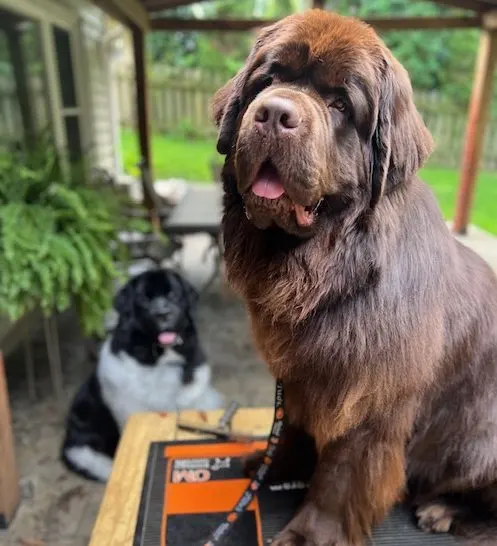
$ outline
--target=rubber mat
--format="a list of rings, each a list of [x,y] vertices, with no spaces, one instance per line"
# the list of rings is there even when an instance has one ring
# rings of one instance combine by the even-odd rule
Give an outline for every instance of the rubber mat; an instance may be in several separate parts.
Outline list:
[[[229,512],[247,486],[248,480],[243,476],[242,458],[252,451],[265,447],[265,441],[248,444],[202,440],[204,441],[156,443],[151,445],[141,498],[134,542],[134,546],[202,546],[211,533]],[[225,542],[226,546],[261,546],[270,544],[272,538],[284,527],[298,508],[306,493],[306,485],[300,481],[264,486],[246,511],[233,525]],[[449,535],[426,534],[418,530],[414,524],[411,511],[407,507],[397,506],[385,521],[375,530],[370,545],[375,546],[453,546],[458,543]]]

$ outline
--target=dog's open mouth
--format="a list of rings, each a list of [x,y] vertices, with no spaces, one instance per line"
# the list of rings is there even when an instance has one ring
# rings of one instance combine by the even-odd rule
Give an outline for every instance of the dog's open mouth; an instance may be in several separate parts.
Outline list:
[[[291,200],[284,187],[280,176],[276,167],[270,161],[266,161],[262,165],[250,189],[251,192],[257,197],[271,201],[275,201],[286,197],[290,202],[294,212],[296,221],[299,227],[306,228],[312,226],[315,220],[321,200],[311,206],[304,206]]]
[[[161,332],[158,337],[158,341],[160,345],[167,346],[171,346],[177,344],[179,341],[179,337],[177,333],[168,331],[164,331],[166,332]]]

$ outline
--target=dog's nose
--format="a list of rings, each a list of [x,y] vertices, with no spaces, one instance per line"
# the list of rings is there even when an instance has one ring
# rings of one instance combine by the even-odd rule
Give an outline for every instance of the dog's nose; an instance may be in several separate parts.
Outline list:
[[[290,99],[274,96],[266,99],[257,109],[255,113],[255,122],[262,130],[267,131],[273,129],[277,131],[284,131],[293,130],[297,128],[300,122],[298,112],[294,103]]]

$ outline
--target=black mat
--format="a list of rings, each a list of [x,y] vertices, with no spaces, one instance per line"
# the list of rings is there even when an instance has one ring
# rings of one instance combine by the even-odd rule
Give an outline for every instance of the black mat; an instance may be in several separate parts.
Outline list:
[[[202,546],[212,530],[219,524],[231,509],[232,497],[236,499],[238,489],[242,492],[247,483],[243,476],[240,456],[236,452],[236,444],[225,442],[211,442],[205,441],[157,443],[151,445],[142,493],[134,542],[134,546]],[[263,487],[258,495],[257,504],[237,520],[230,532],[226,545],[237,546],[260,546],[270,544],[270,540],[289,521],[301,502],[306,492],[304,483],[296,482]],[[385,521],[373,533],[372,546],[453,546],[457,544],[456,540],[448,535],[425,534],[417,529],[414,523],[411,510],[403,506],[397,506]],[[171,447],[180,449],[177,455],[171,451]],[[242,450],[248,450],[247,445],[240,444]],[[202,450],[206,448],[207,452],[203,457]]]

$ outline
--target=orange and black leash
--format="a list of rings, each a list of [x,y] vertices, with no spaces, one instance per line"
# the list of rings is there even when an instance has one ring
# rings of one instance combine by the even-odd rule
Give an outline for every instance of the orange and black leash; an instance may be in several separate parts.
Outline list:
[[[284,426],[284,392],[282,380],[277,380],[276,385],[274,419],[263,461],[257,472],[232,510],[225,519],[214,531],[204,546],[217,546],[221,545],[231,529],[240,516],[247,508],[255,496],[262,485],[267,475],[275,454],[277,447],[280,442]]]

